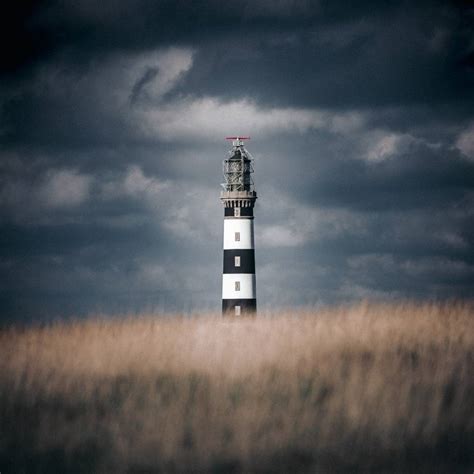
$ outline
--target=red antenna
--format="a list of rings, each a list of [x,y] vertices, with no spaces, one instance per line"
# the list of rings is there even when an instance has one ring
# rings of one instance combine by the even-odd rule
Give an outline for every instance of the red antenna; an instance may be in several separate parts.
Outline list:
[[[248,140],[251,138],[249,137],[243,137],[237,136],[233,136],[231,137],[227,137],[224,139],[229,140]]]

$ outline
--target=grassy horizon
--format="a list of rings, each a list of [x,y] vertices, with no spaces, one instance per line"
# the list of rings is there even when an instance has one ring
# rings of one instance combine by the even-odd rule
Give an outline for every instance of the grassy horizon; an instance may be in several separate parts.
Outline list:
[[[4,327],[0,331],[0,471],[7,473],[46,473],[267,472],[471,472],[474,467],[474,306],[471,302],[375,304],[366,302],[349,307],[294,312],[250,319],[222,319],[214,316],[161,318],[151,315],[122,319],[92,318],[81,321],[58,322],[40,327]]]

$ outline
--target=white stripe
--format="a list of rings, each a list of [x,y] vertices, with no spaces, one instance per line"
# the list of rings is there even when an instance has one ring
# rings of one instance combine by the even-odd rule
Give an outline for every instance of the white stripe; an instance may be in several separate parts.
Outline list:
[[[254,240],[253,219],[224,219],[224,249],[254,249]],[[236,233],[239,233],[240,240],[236,240]]]
[[[251,299],[256,298],[256,281],[255,274],[223,274],[222,287],[222,299]],[[240,290],[236,292],[236,282],[239,282],[240,286]]]

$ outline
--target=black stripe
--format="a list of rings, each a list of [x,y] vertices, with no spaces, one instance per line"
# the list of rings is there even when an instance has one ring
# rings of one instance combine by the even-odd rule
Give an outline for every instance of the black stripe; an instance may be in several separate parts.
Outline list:
[[[248,273],[252,274],[255,273],[255,249],[224,249],[223,268],[223,273]],[[235,257],[240,257],[240,266],[235,266]]]
[[[253,215],[253,208],[249,207],[241,207],[240,210],[240,216],[243,217],[252,217]],[[225,217],[230,217],[235,216],[234,207],[226,207],[224,208],[225,212]]]
[[[241,310],[241,316],[251,316],[255,315],[256,311],[256,299],[222,299],[222,312],[224,316],[235,316],[235,306],[240,306]]]

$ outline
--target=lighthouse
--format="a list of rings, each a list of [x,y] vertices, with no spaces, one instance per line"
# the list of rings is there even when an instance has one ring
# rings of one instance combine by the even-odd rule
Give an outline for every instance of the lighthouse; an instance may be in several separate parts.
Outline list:
[[[223,173],[225,181],[222,185],[221,200],[224,206],[223,267],[222,290],[222,311],[224,316],[247,316],[256,314],[256,287],[253,212],[257,196],[251,175],[253,171],[252,163],[253,159],[244,146],[244,141],[250,137],[227,137],[228,140],[232,140],[232,148],[223,163]]]

